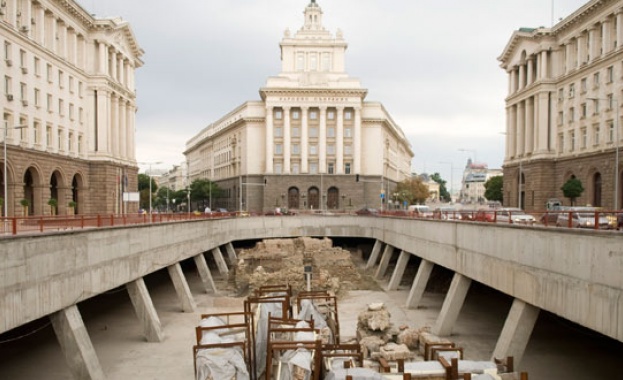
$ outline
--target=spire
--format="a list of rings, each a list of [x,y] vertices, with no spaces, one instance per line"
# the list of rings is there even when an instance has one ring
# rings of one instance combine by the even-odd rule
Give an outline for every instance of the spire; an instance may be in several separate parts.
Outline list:
[[[317,4],[315,0],[311,0],[311,1],[305,10],[305,18],[304,29],[309,30],[323,30],[322,23],[322,11],[318,4]]]

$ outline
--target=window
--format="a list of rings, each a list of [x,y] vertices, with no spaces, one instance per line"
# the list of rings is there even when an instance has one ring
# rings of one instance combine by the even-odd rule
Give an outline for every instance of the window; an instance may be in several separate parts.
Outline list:
[[[575,131],[571,131],[570,134],[570,151],[574,151],[575,149]]]
[[[314,144],[309,146],[310,150],[310,154],[313,155],[317,155],[318,153],[318,146]]]
[[[283,148],[282,144],[275,144],[275,154],[281,155],[283,152]]]
[[[610,110],[614,109],[615,105],[615,103],[614,99],[613,94],[609,94],[607,95],[608,105],[608,109]]]
[[[80,153],[82,150],[82,143],[83,139],[82,136],[78,136],[77,151],[77,153]]]
[[[600,73],[598,72],[596,72],[593,77],[594,87],[598,87],[600,83]]]
[[[586,103],[582,103],[581,106],[581,117],[582,119],[586,118],[587,114],[587,105]]]
[[[26,72],[27,74],[27,66],[26,59],[27,61],[26,51],[20,49],[20,66],[25,74]]]
[[[59,99],[58,102],[58,112],[60,116],[64,116],[64,103],[63,99]]]
[[[83,83],[79,81],[78,84],[78,92],[80,97],[82,98],[83,96]]]
[[[296,58],[296,71],[304,71],[304,55],[302,54],[298,54]]]
[[[311,127],[309,130],[309,137],[314,137],[314,138],[318,137],[318,128],[316,127]]]
[[[73,103],[69,103],[69,116],[70,120],[74,121],[74,105]]]
[[[608,121],[608,137],[609,143],[613,143],[615,139],[615,132],[614,125],[613,121]]]
[[[350,128],[344,128],[344,137],[349,138],[353,137],[352,136],[352,129]]]
[[[292,110],[292,117],[295,121],[296,120],[300,119],[300,114],[298,110],[294,110],[293,112]]]
[[[323,53],[322,56],[322,71],[330,71],[330,54],[328,53]]]
[[[62,129],[59,128],[58,130],[57,137],[57,146],[59,151],[62,150],[63,150]]]
[[[33,122],[34,136],[34,144],[39,144],[40,142],[40,130],[41,126],[39,122],[35,121]]]
[[[335,118],[335,112],[331,110],[327,112],[327,116],[328,120],[334,120]]]
[[[79,122],[82,123],[84,122],[84,120],[83,113],[84,115],[83,109],[82,107],[79,107]]]
[[[561,133],[558,138],[559,142],[559,152],[564,152],[564,135]]]
[[[345,174],[351,174],[351,164],[349,163],[345,163],[344,166],[344,170]]]
[[[282,137],[283,135],[283,131],[282,127],[275,127],[275,137]]]
[[[276,174],[281,174],[282,172],[282,164],[280,163],[275,163],[274,168],[275,175]]]
[[[562,88],[558,90],[558,101],[561,102],[563,101],[564,97],[564,89]]]
[[[352,155],[352,146],[350,145],[345,145],[344,148],[344,154],[347,155]]]
[[[310,120],[316,120],[318,119],[318,115],[317,111],[310,111]]]
[[[25,83],[20,83],[20,99],[23,101],[27,101],[27,87]]]
[[[68,79],[68,85],[70,93],[73,93],[74,91],[74,78],[71,76],[69,76]]]
[[[335,136],[335,129],[334,127],[330,127],[328,128],[327,129],[327,137],[334,138]]]
[[[47,81],[50,83],[54,82],[53,81],[52,70],[52,66],[51,64],[47,64],[46,71]]]
[[[274,114],[275,118],[275,119],[280,120],[283,118],[283,114],[281,110],[279,109],[277,110],[276,110]]]
[[[291,170],[293,174],[299,174],[300,172],[300,165],[297,163],[293,163],[291,167]]]
[[[310,70],[316,71],[318,67],[318,59],[317,54],[310,54],[310,64],[309,66]]]
[[[64,88],[64,75],[63,71],[59,70],[58,73],[58,80],[59,88]]]
[[[600,129],[599,125],[595,125],[594,128],[594,145],[599,145],[600,143]]]
[[[334,163],[328,163],[328,167],[327,170],[328,174],[334,174]]]
[[[592,114],[597,115],[600,111],[600,100],[596,100],[592,103],[594,103],[594,113]]]
[[[569,110],[569,122],[573,122],[575,121],[574,116],[574,109],[572,106]]]
[[[4,85],[4,91],[6,95],[11,95],[13,94],[12,89],[12,81],[11,77],[7,76],[5,76]]]
[[[52,106],[53,99],[51,94],[47,94],[46,101],[46,107],[48,112],[52,112],[53,111]]]
[[[581,92],[584,93],[587,91],[587,79],[585,78],[584,77],[581,81]]]
[[[344,114],[344,119],[347,120],[351,120],[352,118],[352,112],[350,111],[345,111]]]
[[[40,60],[38,57],[34,57],[34,61],[33,63],[34,69],[34,73],[38,78],[40,75]]]
[[[575,95],[575,88],[574,83],[571,83],[569,87],[569,98],[573,98]]]
[[[314,162],[315,163],[310,163],[310,167],[309,168],[310,174],[317,174],[318,172],[318,163]]]
[[[71,152],[73,151],[73,133],[70,132],[68,136],[68,151]]]
[[[10,43],[9,42],[5,42],[4,45],[4,56],[5,62],[7,66],[11,66],[12,65],[11,58],[12,56],[11,52],[12,48]]]
[[[611,66],[607,68],[607,83],[612,83],[614,80],[614,73],[613,66]]]
[[[39,107],[40,103],[40,90],[36,88],[34,90],[34,105],[37,107]]]
[[[46,145],[49,147],[51,147],[52,143],[52,127],[49,125],[47,125],[46,128]]]
[[[298,127],[292,127],[292,137],[300,137],[300,128]]]
[[[330,144],[328,145],[327,146],[327,154],[330,155],[335,155],[335,145],[331,144]]]
[[[581,131],[581,148],[586,148],[588,144],[587,130],[588,129],[584,128]]]
[[[564,121],[564,116],[563,111],[559,111],[558,116],[558,125],[562,125]]]
[[[299,153],[300,155],[300,145],[298,144],[293,144],[292,147],[292,154],[298,155]]]

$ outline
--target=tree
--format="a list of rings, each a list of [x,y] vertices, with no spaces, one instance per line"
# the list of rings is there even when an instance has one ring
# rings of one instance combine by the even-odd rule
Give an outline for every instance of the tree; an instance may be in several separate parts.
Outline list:
[[[571,177],[561,188],[565,197],[570,199],[571,206],[573,206],[576,198],[580,197],[584,189],[581,181],[574,176]]]
[[[451,200],[451,195],[448,191],[446,187],[446,185],[447,181],[443,180],[440,175],[440,174],[436,172],[436,173],[432,174],[430,178],[434,181],[438,183],[440,186],[440,199],[450,203]]]
[[[503,202],[503,176],[495,176],[490,178],[484,183],[485,191],[484,195],[487,200],[492,201],[496,201]]]
[[[429,196],[429,190],[427,186],[422,182],[421,178],[417,177],[412,177],[401,182],[397,184],[396,192],[401,194],[401,197],[404,196],[404,200],[406,200],[411,204],[420,204],[424,203]]]
[[[153,193],[157,191],[158,187],[153,177],[140,173],[142,174],[138,174],[138,186],[140,201],[140,207],[144,209],[149,209],[149,200],[150,180],[151,184],[152,197],[153,197]],[[153,204],[153,199],[152,200],[152,206]]]

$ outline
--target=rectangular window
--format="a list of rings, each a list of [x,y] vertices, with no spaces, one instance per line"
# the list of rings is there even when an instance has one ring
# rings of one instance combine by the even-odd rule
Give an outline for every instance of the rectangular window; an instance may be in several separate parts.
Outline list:
[[[613,66],[611,66],[607,68],[607,83],[612,83],[614,80],[614,71]]]
[[[71,152],[72,152],[73,148],[73,133],[70,132],[68,136],[68,151]]]
[[[34,105],[37,107],[39,107],[40,103],[40,90],[36,88],[34,90]]]
[[[47,81],[50,83],[54,82],[53,81],[52,69],[52,65],[51,64],[47,64],[46,71]]]
[[[4,91],[7,96],[9,95],[13,95],[12,88],[12,80],[9,76],[5,76],[4,85]]]
[[[562,125],[564,121],[564,118],[563,111],[559,111],[558,116],[558,125]]]
[[[298,144],[293,144],[292,147],[292,154],[296,155],[300,154],[300,145]]]
[[[559,143],[559,151],[560,153],[564,152],[564,136],[561,132],[561,134],[559,134],[559,139],[558,137]]]
[[[310,120],[317,120],[318,118],[318,112],[316,111],[310,111],[309,116]]]
[[[572,153],[575,149],[575,133],[576,132],[572,131],[570,133],[570,151],[572,151]]]
[[[38,77],[39,77],[41,73],[40,72],[40,60],[38,57],[34,57],[34,63],[33,61],[34,70],[34,74]]]
[[[276,174],[282,174],[282,164],[280,163],[275,163],[274,168],[275,175]]]
[[[316,127],[311,127],[309,130],[309,137],[313,137],[314,138],[318,137],[318,128]]]
[[[62,131],[63,130],[59,128],[58,130],[57,137],[57,146],[59,151],[62,151],[63,149]]]
[[[600,143],[600,129],[599,125],[595,125],[594,128],[594,145],[599,145]]]
[[[569,98],[573,98],[575,95],[575,88],[574,83],[571,83],[569,86]]]
[[[335,129],[334,127],[331,127],[327,128],[327,137],[332,138],[336,137],[335,136]]]
[[[77,153],[80,153],[82,150],[82,136],[78,136],[77,151]]]
[[[345,145],[344,148],[344,154],[347,155],[352,155],[352,146],[350,145]]]
[[[292,174],[299,174],[300,172],[300,165],[297,163],[293,163],[291,167]]]
[[[292,137],[300,137],[300,128],[298,127],[292,127]]]
[[[322,56],[322,71],[330,71],[330,54],[328,53],[323,53]]]
[[[575,121],[574,116],[574,109],[572,106],[569,110],[569,122],[573,122]]]
[[[335,112],[331,110],[327,112],[327,119],[330,120],[334,120],[335,118]]]
[[[74,121],[74,105],[73,103],[69,103],[69,116],[70,120]]]
[[[35,121],[33,122],[34,136],[34,144],[39,144],[40,140],[40,130],[41,126],[39,122]]]
[[[296,71],[304,71],[304,55],[302,54],[298,54],[296,58]]]
[[[70,93],[73,93],[74,91],[74,78],[71,76],[69,76],[68,79],[68,86]]]
[[[79,122],[82,123],[84,122],[84,120],[83,113],[84,115],[83,109],[82,107],[79,107]]]
[[[27,101],[27,87],[25,83],[20,83],[20,99],[23,101]]]
[[[564,88],[560,88],[558,91],[558,101],[561,102],[563,101],[564,97]]]
[[[345,174],[351,174],[351,164],[349,163],[345,163],[344,166],[344,170]]]
[[[4,45],[4,56],[5,62],[7,66],[12,66],[12,59],[11,61],[12,55],[12,47],[10,43],[9,42],[5,42]]]
[[[293,120],[297,120],[300,119],[300,114],[298,110],[293,110],[292,113],[292,118]]]
[[[318,59],[317,54],[310,54],[310,70],[316,71],[318,67]]]
[[[615,105],[615,103],[614,99],[613,94],[608,94],[607,97],[608,105],[608,109],[610,110],[614,109]]]
[[[283,116],[282,110],[278,109],[279,110],[275,110],[274,115],[274,116],[276,120],[280,120],[284,117]]]
[[[80,97],[82,98],[83,96],[83,83],[79,81],[78,84],[78,92]]]
[[[598,72],[596,72],[593,77],[594,87],[598,87],[600,83],[600,73]]]
[[[46,145],[49,147],[51,147],[52,143],[52,127],[49,125],[47,125],[46,128]]]
[[[310,170],[310,174],[317,174],[318,172],[318,163],[312,162],[314,163],[310,163],[309,170]]]
[[[344,137],[349,138],[353,137],[352,136],[352,129],[350,128],[344,128]]]
[[[58,80],[59,88],[64,88],[64,75],[63,71],[59,70],[58,73]]]
[[[318,153],[318,146],[316,145],[311,145],[309,146],[310,150],[310,154],[313,155],[317,155]]]
[[[344,119],[347,120],[351,120],[352,118],[352,112],[350,111],[345,111],[344,114]]]
[[[58,102],[58,112],[60,116],[64,116],[64,103],[63,99],[59,99]]]
[[[25,75],[27,72],[27,60],[26,51],[21,49],[20,50],[20,66],[22,69],[22,71]]]
[[[328,165],[327,170],[328,174],[334,174],[334,163],[328,163]]]
[[[335,155],[335,145],[331,144],[330,144],[328,145],[327,146],[327,154],[330,155]]]
[[[581,92],[584,93],[587,91],[587,79],[585,78],[584,77],[581,81]]]
[[[586,127],[581,130],[581,148],[586,148],[588,144],[588,140]]]
[[[581,117],[582,119],[586,118],[587,114],[587,105],[586,103],[582,103],[581,106]]]
[[[594,113],[592,114],[597,115],[600,111],[600,101],[598,100],[596,100],[592,103],[594,103]]]
[[[608,137],[609,143],[613,143],[615,139],[615,130],[613,121],[608,121],[608,132],[609,136]]]
[[[46,101],[46,107],[48,112],[52,112],[53,110],[52,105],[53,101],[52,96],[51,94],[47,94]]]
[[[280,155],[283,153],[283,148],[282,144],[275,144],[275,154]]]
[[[282,137],[283,135],[283,131],[282,127],[275,127],[275,137]]]

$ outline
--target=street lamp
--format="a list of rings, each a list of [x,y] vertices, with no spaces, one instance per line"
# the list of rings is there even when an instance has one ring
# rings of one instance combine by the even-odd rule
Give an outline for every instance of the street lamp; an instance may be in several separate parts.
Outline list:
[[[5,122],[4,126],[3,149],[3,155],[4,173],[3,171],[4,179],[3,177],[4,183],[4,198],[3,202],[4,206],[4,216],[6,221],[8,217],[8,186],[7,163],[7,146],[6,142],[7,138],[7,132],[9,128],[7,122]],[[16,126],[10,129],[18,129],[27,128],[27,125]]]
[[[617,99],[611,98],[586,98],[589,100],[598,101],[603,100],[608,101],[615,104],[616,110],[616,119],[613,126],[615,129],[615,161],[614,196],[613,200],[614,210],[618,210],[618,199],[619,177],[619,103]],[[610,104],[610,109],[612,108],[612,104]]]
[[[146,165],[150,166],[149,167],[149,175],[148,173],[149,179],[149,209],[150,221],[151,223],[152,217],[152,169],[152,165],[157,165],[163,163],[159,161],[157,162],[139,162],[139,164]]]

